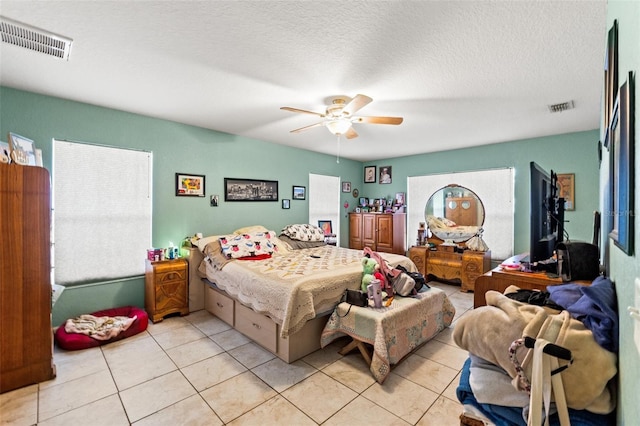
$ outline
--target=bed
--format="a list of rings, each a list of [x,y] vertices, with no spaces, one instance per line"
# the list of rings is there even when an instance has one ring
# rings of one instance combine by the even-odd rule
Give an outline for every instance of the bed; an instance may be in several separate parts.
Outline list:
[[[253,253],[258,260],[232,259],[220,255],[219,242],[230,236],[217,236],[204,238],[195,242],[197,249],[190,251],[190,294],[203,294],[205,308],[285,361],[292,362],[320,348],[320,336],[329,317],[346,289],[358,289],[361,284],[363,251],[338,247],[324,243],[324,237],[315,244],[311,241],[302,242],[271,234],[269,238],[271,243],[277,247],[268,257],[260,257],[260,253]],[[416,267],[408,257],[394,254],[379,253],[392,266],[402,265],[410,271],[417,271]],[[264,228],[235,230],[234,235],[244,235],[247,240],[255,242],[257,232],[266,232]],[[190,302],[195,299],[199,297],[190,295]],[[196,271],[192,264],[198,264]]]

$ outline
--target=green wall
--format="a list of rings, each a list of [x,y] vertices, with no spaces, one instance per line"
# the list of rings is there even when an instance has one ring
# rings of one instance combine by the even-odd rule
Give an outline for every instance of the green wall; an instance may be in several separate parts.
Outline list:
[[[608,239],[610,251],[610,276],[615,284],[617,296],[620,323],[619,328],[620,345],[618,382],[620,391],[617,425],[637,425],[640,418],[640,406],[638,402],[638,383],[640,383],[640,337],[634,345],[634,329],[640,328],[640,323],[632,319],[627,313],[627,309],[637,298],[633,280],[640,277],[640,263],[637,255],[640,245],[640,225],[634,213],[630,218],[635,221],[634,239],[635,243],[635,254],[631,256],[627,255]],[[633,70],[635,77],[635,127],[634,132],[636,140],[635,147],[635,189],[640,183],[640,159],[638,145],[640,122],[638,118],[638,101],[640,93],[637,72],[640,68],[640,2],[630,1],[609,0],[607,10],[607,29],[612,27],[614,19],[618,19],[618,58],[618,82],[621,86],[627,79],[628,72]],[[608,176],[608,168],[603,167],[600,174],[601,201],[607,188]],[[640,197],[636,188],[633,211],[638,212],[640,208]],[[600,210],[605,212],[610,209],[604,205]],[[635,330],[636,335],[640,336],[640,330]],[[606,128],[604,121],[600,127]],[[606,39],[602,43],[606,45]]]

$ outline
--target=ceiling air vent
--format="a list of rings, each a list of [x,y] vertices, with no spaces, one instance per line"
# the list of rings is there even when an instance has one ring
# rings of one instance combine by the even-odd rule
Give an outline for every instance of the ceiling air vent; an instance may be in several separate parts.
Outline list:
[[[0,33],[2,42],[8,43],[14,45],[39,52],[59,58],[68,60],[71,48],[72,40],[66,37],[62,36],[12,20],[8,18],[0,16]]]
[[[574,103],[572,100],[567,102],[550,105],[548,105],[549,111],[552,113],[560,112],[574,108]]]

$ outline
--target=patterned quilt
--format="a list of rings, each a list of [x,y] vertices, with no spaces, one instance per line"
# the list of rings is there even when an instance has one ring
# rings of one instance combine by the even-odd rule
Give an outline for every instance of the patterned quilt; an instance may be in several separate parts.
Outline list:
[[[358,289],[361,283],[362,271],[361,259],[364,255],[363,251],[326,245],[319,247],[292,251],[275,255],[268,259],[260,260],[236,260],[226,264],[221,270],[205,260],[207,279],[232,296],[255,311],[268,316],[281,326],[281,336],[285,337],[296,332],[308,321],[318,314],[331,311],[339,301],[345,289]],[[412,272],[417,268],[410,259],[400,255],[380,253],[392,266],[401,264]]]

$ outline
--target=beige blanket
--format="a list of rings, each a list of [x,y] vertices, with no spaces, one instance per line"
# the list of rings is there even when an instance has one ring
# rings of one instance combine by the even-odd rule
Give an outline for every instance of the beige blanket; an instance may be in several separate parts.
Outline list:
[[[204,260],[207,278],[240,302],[258,312],[268,316],[281,326],[281,336],[285,337],[296,332],[308,321],[320,313],[332,311],[346,289],[358,289],[361,284],[363,251],[349,249],[327,245],[315,248],[296,250],[273,256],[269,259],[257,261],[234,261],[227,264],[221,269]],[[393,266],[401,264],[411,271],[416,271],[416,266],[405,256],[383,253],[382,256]]]
[[[566,311],[559,314],[554,314],[542,307],[523,303],[513,300],[496,291],[487,291],[486,296],[487,306],[477,308],[463,315],[456,323],[453,333],[453,339],[458,346],[506,370],[512,378],[516,377],[515,368],[509,357],[508,349],[513,341],[524,336],[540,337],[564,347],[572,351],[573,363],[561,373],[568,406],[574,409],[586,409],[593,412],[603,414],[611,412],[615,407],[615,396],[610,389],[610,380],[617,374],[616,355],[598,345],[590,331],[579,321],[572,319]],[[531,355],[523,352],[518,355],[527,376],[531,377]],[[517,387],[517,379],[513,385]]]
[[[68,333],[77,333],[87,335],[97,340],[108,340],[116,336],[122,332],[128,329],[137,318],[136,316],[132,317],[121,316],[111,317],[107,316],[99,317],[87,314],[83,314],[76,318],[68,319],[65,324],[65,331]]]

